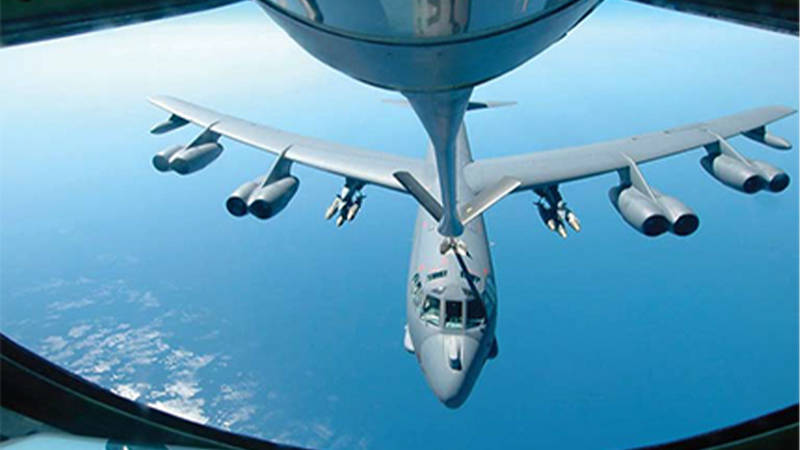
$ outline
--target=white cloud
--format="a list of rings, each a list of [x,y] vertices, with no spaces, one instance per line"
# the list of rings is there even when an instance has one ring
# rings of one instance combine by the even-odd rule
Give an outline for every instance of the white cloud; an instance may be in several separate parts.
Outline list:
[[[173,398],[173,399],[148,403],[149,406],[185,419],[202,424],[206,424],[209,419],[205,414],[203,410],[204,400],[200,398]]]
[[[146,291],[139,300],[143,307],[147,308],[151,308],[160,306],[160,302],[157,297],[155,297],[150,291]]]
[[[165,385],[165,392],[184,399],[189,399],[202,390],[198,386],[197,382],[193,380],[189,381],[185,380],[180,380],[170,384]]]
[[[349,435],[338,436],[329,447],[329,448],[333,450],[344,449],[365,449],[369,448],[369,440],[366,438],[361,438],[359,439]]]
[[[254,414],[256,410],[255,405],[246,405],[241,407],[226,415],[224,419],[221,421],[220,425],[226,429],[229,429],[235,425],[239,423],[248,421]]]
[[[126,384],[119,384],[115,386],[111,389],[114,393],[120,396],[134,401],[141,397],[142,393],[146,390],[150,388],[150,385],[146,383],[128,383]]]
[[[203,378],[204,371],[211,370],[216,374],[234,360],[231,355],[200,352],[192,345],[202,341],[176,340],[169,327],[183,327],[186,321],[192,327],[209,322],[213,316],[208,310],[194,308],[152,309],[160,314],[148,314],[144,325],[126,312],[137,309],[150,298],[157,298],[158,291],[132,288],[125,279],[104,282],[85,279],[73,281],[52,281],[42,288],[50,290],[48,295],[64,297],[64,292],[94,301],[98,312],[93,321],[87,321],[85,316],[66,328],[63,335],[51,335],[41,341],[41,353],[90,381],[106,387],[119,396],[143,403],[168,413],[196,422],[267,437],[285,443],[307,447],[344,448],[367,448],[369,441],[358,436],[337,432],[331,418],[318,418],[309,422],[290,416],[280,408],[285,395],[275,390],[263,390],[257,378],[253,374],[235,371],[234,378],[215,386],[215,380]],[[102,316],[102,304],[114,304],[114,316]],[[337,395],[331,394],[324,398],[333,406],[342,401]],[[201,337],[208,331],[199,327]],[[120,322],[118,316],[125,317],[128,321]]]
[[[113,366],[119,362],[119,359],[114,359],[110,360],[106,360],[98,362],[93,368],[92,371],[95,373],[103,373],[107,372],[112,369]]]
[[[49,304],[47,308],[57,311],[64,311],[72,309],[77,309],[86,307],[95,303],[94,301],[87,298],[82,298],[82,299],[71,301],[57,301]]]
[[[334,432],[330,426],[326,424],[320,423],[312,424],[311,428],[315,434],[316,434],[321,438],[326,441],[330,440],[334,436]]]
[[[83,277],[72,281],[60,279],[53,280],[18,293],[36,296],[46,295],[57,299],[71,296],[80,300],[45,303],[44,308],[57,311],[93,305],[95,314],[91,316],[84,314],[73,324],[51,320],[50,325],[62,327],[66,325],[62,335],[50,335],[40,341],[39,351],[43,356],[60,364],[89,381],[104,386],[122,397],[148,404],[163,411],[200,423],[212,422],[217,426],[258,431],[251,423],[259,406],[251,401],[257,392],[258,383],[252,380],[237,380],[210,391],[217,395],[207,398],[208,384],[213,385],[213,381],[204,381],[200,373],[213,365],[230,360],[230,356],[196,352],[191,348],[193,340],[183,340],[178,347],[169,327],[202,324],[211,317],[209,311],[201,308],[175,308],[162,311],[156,290],[134,289],[124,280],[98,281]],[[160,314],[134,315],[128,314],[137,304],[152,309]],[[128,321],[120,322],[118,317],[126,317]],[[114,305],[111,311],[104,305]],[[143,323],[139,320],[143,317],[147,320]]]
[[[129,289],[131,290],[127,290],[128,299],[127,300],[128,303],[135,303],[140,305],[144,308],[152,308],[159,307],[161,304],[159,300],[151,291],[147,291],[143,293],[133,289]]]
[[[215,355],[201,355],[195,356],[191,358],[186,361],[186,365],[191,369],[196,370],[205,367],[215,359]]]
[[[15,296],[38,293],[46,293],[58,290],[67,287],[84,285],[92,282],[92,280],[82,276],[73,281],[69,281],[59,278],[55,278],[30,287],[16,290],[12,293]]]
[[[78,338],[84,335],[86,331],[87,331],[93,327],[91,325],[83,324],[85,325],[81,325],[73,327],[69,330],[68,335],[69,337],[74,338]]]
[[[227,401],[241,401],[251,399],[254,395],[255,382],[249,383],[241,383],[236,386],[233,386],[225,384],[220,387],[221,395],[217,398]]]
[[[48,352],[57,352],[62,350],[66,347],[68,343],[63,337],[59,336],[49,336],[42,340]]]

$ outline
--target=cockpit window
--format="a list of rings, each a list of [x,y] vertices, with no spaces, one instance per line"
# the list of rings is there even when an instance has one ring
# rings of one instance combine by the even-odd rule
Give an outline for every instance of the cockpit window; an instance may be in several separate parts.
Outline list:
[[[483,304],[480,300],[473,298],[467,302],[467,328],[479,326],[483,324],[486,318],[486,310]]]
[[[437,298],[430,295],[427,295],[422,305],[420,315],[421,319],[431,324],[439,326],[440,321],[440,305],[441,301]]]
[[[456,328],[463,328],[463,307],[464,303],[462,301],[454,300],[447,300],[445,310],[445,328],[455,329]]]
[[[411,282],[412,292],[412,296],[414,304],[418,308],[420,304],[422,299],[422,285],[420,279],[420,273],[415,273],[412,278]]]
[[[447,275],[447,270],[440,270],[438,271],[432,272],[427,275],[427,280],[430,281],[440,278],[441,278]]]

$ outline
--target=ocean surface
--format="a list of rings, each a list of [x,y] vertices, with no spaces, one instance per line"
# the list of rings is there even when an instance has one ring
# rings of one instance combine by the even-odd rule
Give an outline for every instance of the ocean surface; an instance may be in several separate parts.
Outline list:
[[[266,172],[274,157],[228,140],[219,160],[201,172],[184,177],[156,172],[149,161],[157,150],[190,140],[199,130],[190,127],[156,138],[147,129],[166,115],[146,102],[147,95],[169,94],[256,122],[342,143],[422,158],[427,137],[411,110],[381,102],[398,95],[358,83],[312,59],[251,2],[199,14],[0,50],[0,285],[0,329],[10,337],[80,375],[119,394],[201,423],[291,444],[328,448],[615,448],[661,442],[735,423],[798,401],[798,152],[778,152],[740,137],[730,141],[741,153],[782,167],[794,181],[785,192],[750,196],[726,188],[702,171],[701,149],[641,167],[651,185],[686,202],[700,215],[700,229],[691,237],[644,238],[625,224],[608,201],[607,190],[618,182],[614,173],[562,186],[562,194],[583,222],[583,231],[563,240],[542,225],[529,193],[510,196],[486,214],[498,285],[500,357],[488,363],[467,403],[457,411],[444,408],[429,390],[415,360],[403,350],[404,298],[415,208],[412,198],[371,186],[357,221],[338,229],[322,215],[344,180],[299,166],[300,189],[290,205],[275,219],[234,218],[225,211],[224,200],[237,186]],[[607,1],[569,36],[524,66],[475,90],[474,100],[518,100],[517,106],[467,114],[467,127],[476,159],[584,144],[682,125],[764,105],[798,106],[798,40],[792,37],[624,2]],[[774,124],[772,131],[798,145],[798,122],[797,115]]]

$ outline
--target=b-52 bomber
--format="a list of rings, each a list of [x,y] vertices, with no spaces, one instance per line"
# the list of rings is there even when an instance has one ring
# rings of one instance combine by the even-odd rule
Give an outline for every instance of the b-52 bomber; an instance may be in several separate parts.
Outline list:
[[[791,180],[784,171],[768,163],[743,156],[727,140],[740,135],[778,150],[790,150],[790,142],[769,132],[765,126],[796,112],[786,106],[763,106],[712,120],[606,142],[489,159],[473,159],[464,119],[467,111],[504,106],[501,102],[471,101],[473,87],[508,72],[556,43],[593,11],[601,0],[555,0],[523,2],[516,0],[429,0],[409,2],[343,2],[335,0],[257,0],[258,5],[301,46],[318,59],[364,83],[400,92],[426,129],[430,142],[425,158],[410,158],[334,143],[260,125],[167,96],[152,96],[149,101],[170,115],[150,130],[158,135],[192,123],[203,129],[189,144],[170,147],[154,155],[153,163],[158,171],[189,174],[204,168],[222,153],[222,136],[278,156],[267,174],[239,186],[225,202],[230,214],[269,219],[285,208],[298,189],[299,181],[291,172],[294,162],[344,177],[343,187],[323,215],[341,226],[355,219],[365,206],[363,189],[372,185],[408,194],[419,203],[408,275],[404,348],[415,356],[435,396],[450,409],[463,405],[487,360],[497,357],[499,347],[495,335],[498,306],[497,287],[482,213],[511,193],[534,193],[537,211],[547,228],[565,238],[568,227],[578,232],[582,224],[561,195],[561,184],[616,171],[619,183],[608,191],[611,204],[634,230],[653,237],[668,233],[690,236],[699,226],[698,216],[686,204],[650,185],[639,167],[644,163],[702,147],[701,167],[724,185],[747,194],[784,191]]]

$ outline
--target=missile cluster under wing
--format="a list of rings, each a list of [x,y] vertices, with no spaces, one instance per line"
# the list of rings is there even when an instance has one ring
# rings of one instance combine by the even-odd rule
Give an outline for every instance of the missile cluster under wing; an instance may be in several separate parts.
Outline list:
[[[705,148],[706,154],[700,160],[701,166],[718,181],[727,186],[750,195],[760,191],[776,193],[784,191],[790,183],[789,175],[783,170],[761,160],[747,158],[734,149],[727,139],[741,136],[780,151],[792,149],[788,140],[767,132],[766,125],[795,113],[794,109],[783,106],[766,106],[716,119],[616,140],[519,155],[479,160],[467,164],[464,169],[465,180],[472,190],[481,191],[496,183],[505,176],[520,181],[516,190],[533,190],[541,199],[536,203],[541,219],[549,229],[566,238],[566,222],[576,231],[580,231],[580,223],[572,210],[568,208],[559,191],[559,185],[584,178],[615,171],[619,174],[619,184],[609,190],[610,201],[625,222],[644,235],[654,237],[669,232],[678,236],[689,236],[698,229],[700,221],[692,209],[682,202],[651,187],[638,167],[644,163],[699,148]]]

